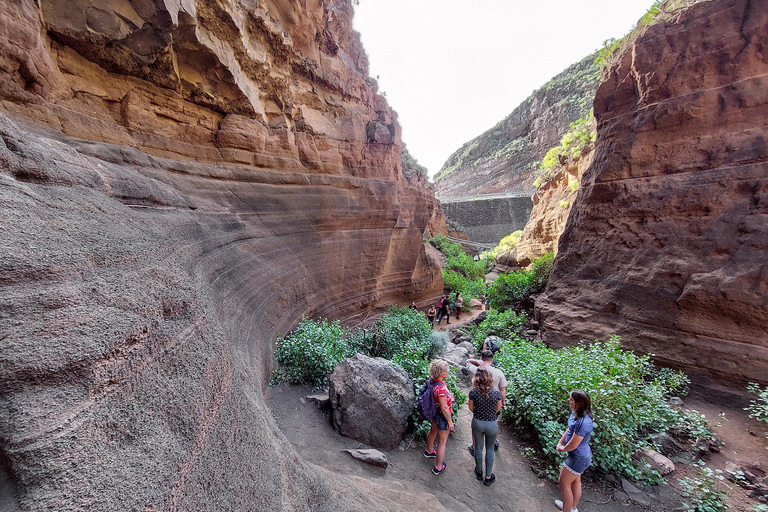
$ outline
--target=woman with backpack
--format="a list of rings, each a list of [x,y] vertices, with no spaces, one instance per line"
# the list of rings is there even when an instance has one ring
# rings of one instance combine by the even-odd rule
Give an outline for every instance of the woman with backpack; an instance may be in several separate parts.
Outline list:
[[[474,449],[475,467],[475,475],[478,480],[483,480],[484,485],[489,486],[493,484],[496,478],[492,471],[494,462],[494,446],[498,432],[497,417],[502,405],[500,390],[494,388],[494,380],[490,371],[484,367],[479,367],[472,380],[473,387],[470,391],[468,397],[469,410],[474,414],[471,425]],[[483,479],[483,448],[485,448],[485,479]]]
[[[569,404],[572,412],[568,419],[568,427],[561,437],[556,448],[558,452],[566,451],[568,454],[561,468],[558,482],[563,500],[555,500],[555,504],[559,509],[574,512],[578,512],[577,505],[582,494],[581,475],[590,465],[592,453],[588,443],[593,427],[590,396],[586,391],[576,389],[569,394]]]
[[[451,417],[453,396],[448,389],[445,380],[449,374],[449,367],[447,362],[437,358],[430,365],[429,369],[430,379],[432,383],[432,393],[437,410],[431,421],[431,427],[426,439],[427,446],[424,452],[424,457],[437,459],[431,473],[438,475],[442,473],[446,467],[444,460],[447,442],[449,434],[455,427]],[[434,445],[436,438],[438,444],[435,450]]]

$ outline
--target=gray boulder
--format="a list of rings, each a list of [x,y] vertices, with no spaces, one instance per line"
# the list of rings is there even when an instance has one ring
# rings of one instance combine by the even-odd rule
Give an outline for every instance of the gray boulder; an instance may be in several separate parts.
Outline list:
[[[385,470],[388,466],[388,460],[385,454],[376,449],[345,449],[344,451],[350,454],[352,457],[365,463],[384,468]]]
[[[442,357],[450,365],[458,368],[462,368],[470,357],[470,354],[466,347],[458,345],[449,345],[446,349]]]
[[[361,354],[358,354],[339,363],[330,377],[330,398],[333,411],[332,418],[333,426],[340,434],[378,448],[387,449],[394,449],[403,437],[415,404],[414,384],[404,370],[396,367],[389,361],[383,358],[372,358]]]

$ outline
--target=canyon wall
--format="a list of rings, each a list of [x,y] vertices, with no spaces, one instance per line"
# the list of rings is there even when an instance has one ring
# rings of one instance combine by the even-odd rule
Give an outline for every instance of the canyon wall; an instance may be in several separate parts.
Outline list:
[[[593,163],[583,176],[581,188],[563,234],[546,293],[536,303],[545,341],[558,346],[620,333],[624,346],[654,355],[662,363],[717,376],[718,381],[768,381],[768,146],[768,0],[722,0],[698,4],[666,21],[650,26],[623,55],[602,81],[593,106],[599,127]]]
[[[590,109],[600,77],[600,68],[594,63],[595,55],[590,55],[562,72],[536,91],[504,119],[491,129],[465,144],[450,156],[435,178],[437,197],[443,198],[533,190],[532,172],[536,163],[542,159],[549,149],[557,145],[563,134],[568,130],[569,124],[584,116]]]
[[[352,8],[348,0],[148,0],[0,1],[0,430],[0,502],[6,510],[399,510],[403,502],[440,504],[428,491],[369,494],[344,476],[330,475],[298,458],[264,403],[263,391],[274,367],[274,339],[289,331],[302,315],[335,317],[351,324],[392,304],[443,292],[438,264],[427,256],[421,239],[426,226],[445,230],[443,215],[422,175],[403,173],[397,117],[367,78],[367,59],[351,26]]]

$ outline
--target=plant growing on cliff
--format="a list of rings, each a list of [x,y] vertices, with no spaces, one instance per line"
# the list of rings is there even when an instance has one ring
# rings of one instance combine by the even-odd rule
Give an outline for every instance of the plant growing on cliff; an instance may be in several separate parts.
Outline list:
[[[596,126],[593,113],[591,109],[585,116],[570,124],[568,130],[561,139],[559,145],[549,150],[539,164],[535,174],[534,187],[538,188],[554,175],[558,169],[570,161],[578,160],[581,156],[593,148],[596,137]]]
[[[488,288],[488,294],[492,308],[501,310],[524,300],[532,294],[543,290],[547,283],[554,257],[553,253],[548,253],[543,256],[534,260],[528,268],[523,270],[500,275]]]
[[[485,263],[481,261],[476,261],[462,250],[461,244],[452,242],[447,237],[441,236],[436,236],[430,242],[447,258],[442,272],[445,286],[451,294],[461,293],[466,302],[471,298],[480,298],[484,292]]]
[[[544,459],[550,462],[546,474],[555,479],[563,458],[555,450],[556,444],[565,427],[565,421],[569,413],[567,398],[572,389],[584,389],[591,394],[595,426],[590,442],[593,453],[593,464],[602,471],[620,473],[635,479],[655,481],[660,475],[632,458],[636,451],[648,442],[651,435],[674,428],[683,428],[687,417],[694,413],[687,413],[668,404],[665,399],[688,379],[681,373],[657,372],[647,356],[634,354],[621,348],[618,336],[612,336],[609,341],[557,349],[550,348],[539,342],[529,342],[512,336],[495,358],[496,365],[504,371],[509,381],[507,403],[502,412],[503,419],[534,430],[539,440]]]

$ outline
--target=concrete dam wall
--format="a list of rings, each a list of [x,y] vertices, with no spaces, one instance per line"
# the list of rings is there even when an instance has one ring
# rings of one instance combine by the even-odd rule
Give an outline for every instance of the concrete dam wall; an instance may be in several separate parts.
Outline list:
[[[519,193],[512,195],[476,196],[469,198],[461,198],[441,200],[444,212],[447,219],[459,225],[472,241],[483,243],[496,244],[504,237],[515,231],[523,229],[533,208],[532,193]]]

